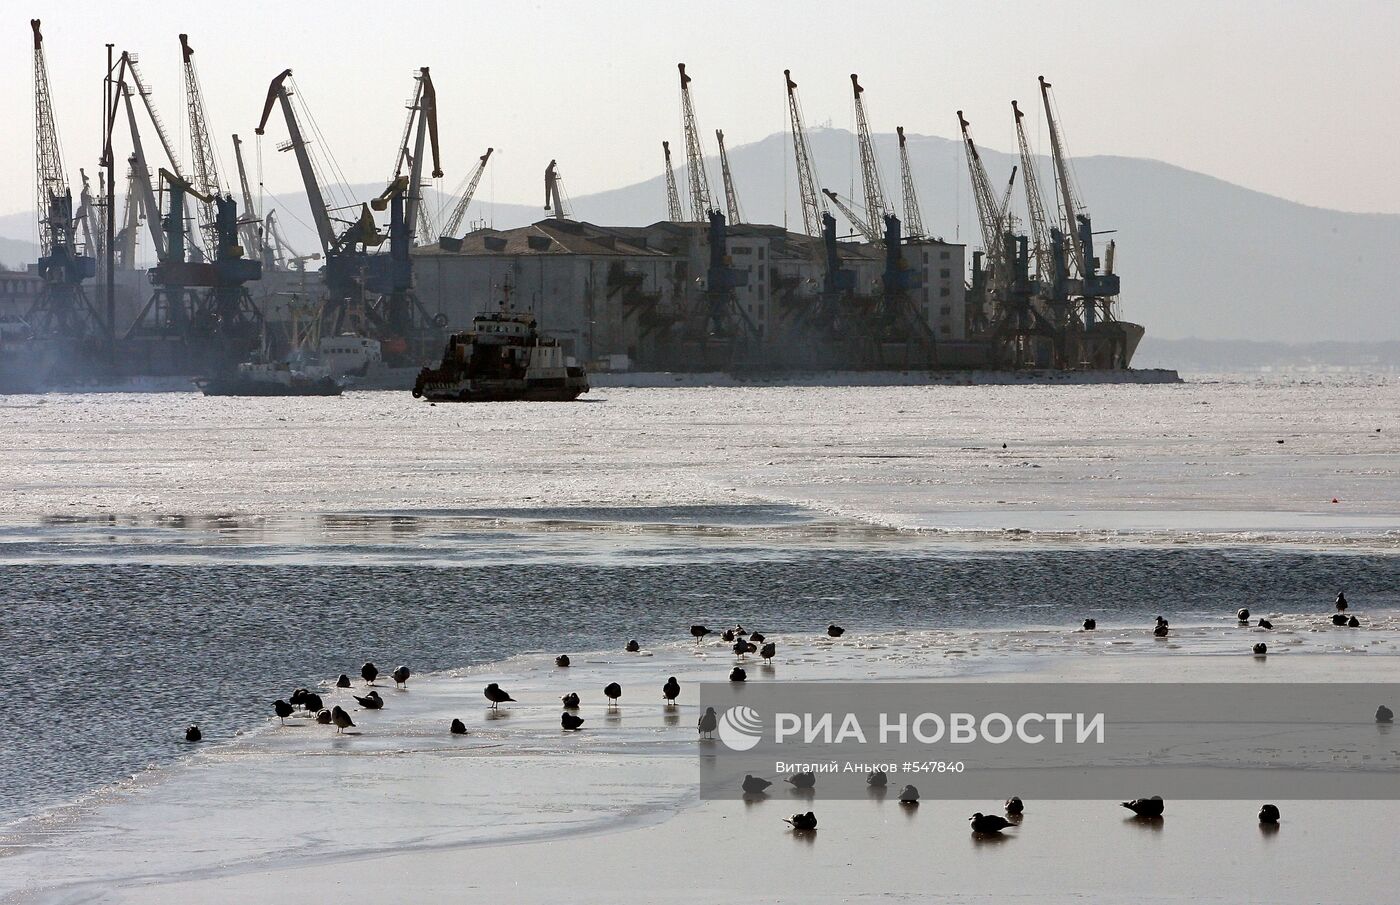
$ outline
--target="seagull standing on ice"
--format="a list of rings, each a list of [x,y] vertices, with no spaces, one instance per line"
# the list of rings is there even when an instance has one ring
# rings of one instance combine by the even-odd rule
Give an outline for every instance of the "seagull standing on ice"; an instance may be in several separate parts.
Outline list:
[[[511,702],[516,702],[507,692],[500,688],[498,684],[493,682],[487,685],[484,690],[484,695],[491,703],[491,709],[497,709],[500,703]]]
[[[337,734],[340,734],[344,729],[354,727],[355,725],[349,714],[337,705],[332,709],[331,716],[332,722],[337,728]]]
[[[714,707],[708,707],[705,712],[698,720],[698,731],[702,737],[710,738],[717,727],[718,720]]]

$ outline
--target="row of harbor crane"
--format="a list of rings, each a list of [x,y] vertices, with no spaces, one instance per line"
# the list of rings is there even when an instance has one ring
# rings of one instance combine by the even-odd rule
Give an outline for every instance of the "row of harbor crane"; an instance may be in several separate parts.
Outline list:
[[[1048,82],[1043,76],[1038,82],[1049,130],[1057,205],[1047,207],[1023,124],[1024,112],[1012,102],[1020,158],[1003,189],[995,193],[962,111],[957,112],[983,244],[974,254],[966,308],[967,338],[993,344],[993,364],[1008,367],[1124,367],[1130,354],[1124,334],[1115,327],[1119,279],[1113,271],[1114,243],[1109,241],[1102,261],[1095,255],[1095,230],[1075,184]],[[911,337],[931,347],[934,337],[909,300],[909,292],[920,285],[919,273],[907,264],[900,247],[928,242],[903,126],[897,126],[903,220],[887,196],[874,147],[859,75],[850,75],[864,204],[821,187],[792,71],[784,70],[792,150],[805,234],[822,241],[812,249],[825,261],[827,276],[806,316],[808,326],[833,329],[841,323],[840,312],[856,299],[853,274],[843,268],[831,206],[839,211],[862,240],[885,251],[886,263],[873,319],[867,319],[880,338]],[[711,222],[717,209],[710,196],[703,149],[691,94],[691,78],[679,64],[691,222]],[[722,131],[716,132],[729,223],[742,223]],[[668,142],[662,141],[669,219],[685,221]],[[1010,209],[1018,171],[1025,198],[1027,233]],[[719,273],[721,290],[731,282]]]
[[[337,165],[288,68],[271,81],[256,132],[263,136],[275,109],[282,114],[288,139],[278,147],[296,159],[320,247],[302,256],[285,240],[274,209],[258,215],[238,135],[232,135],[237,185],[227,185],[221,175],[190,39],[180,35],[190,163],[183,165],[134,52],[109,53],[99,191],[95,199],[85,170],[76,209],[61,157],[40,24],[32,19],[36,116],[36,178],[43,286],[27,319],[35,335],[161,341],[240,358],[266,337],[265,317],[247,286],[271,270],[304,270],[308,261],[321,261],[325,289],[317,324],[332,333],[355,329],[380,339],[386,360],[405,364],[431,352],[447,319],[426,309],[414,290],[410,248],[432,240],[451,251],[493,149],[487,147],[456,193],[450,213],[439,225],[422,193],[428,177],[440,178],[436,91],[427,66],[415,71],[407,117],[386,188],[372,199],[330,198]],[[1057,204],[1045,204],[1017,105],[1013,103],[1028,216],[1024,234],[1009,207],[1018,167],[1001,193],[994,193],[965,118],[958,113],[981,231],[982,249],[975,253],[967,309],[968,338],[994,343],[997,364],[1073,367],[1117,353],[1112,326],[1118,286],[1111,241],[1100,264],[1090,218],[1075,187],[1047,81],[1040,83],[1050,134]],[[935,334],[912,300],[922,272],[908,263],[904,248],[932,241],[924,227],[903,127],[898,127],[902,219],[886,192],[867,117],[864,87],[855,73],[850,76],[863,190],[860,202],[820,186],[793,73],[783,71],[802,217],[811,256],[825,272],[819,289],[794,309],[802,326],[836,336],[857,325],[876,343],[917,343],[936,361]],[[749,274],[729,264],[726,230],[744,221],[722,130],[716,130],[724,201],[712,193],[690,77],[683,62],[678,66],[689,210],[683,209],[669,142],[663,142],[669,220],[703,224],[711,256],[701,300],[705,336],[755,338],[759,330],[735,298]],[[111,274],[135,267],[137,237],[143,222],[157,260],[149,299],[124,334],[116,329]],[[843,261],[833,208],[885,259],[876,294],[857,298],[855,274]],[[117,229],[113,143],[118,118],[124,118],[130,142],[126,203]],[[556,218],[567,215],[556,161],[545,172],[545,206]],[[107,277],[106,313],[89,298],[84,282],[101,272]],[[149,155],[142,128],[157,138],[160,151]],[[388,210],[387,229],[374,215]]]
[[[317,253],[300,255],[284,237],[274,209],[258,216],[238,134],[231,136],[237,170],[237,200],[222,179],[189,36],[180,34],[191,163],[184,167],[134,52],[110,53],[104,105],[104,137],[99,198],[94,198],[85,169],[76,209],[60,150],[40,20],[30,20],[33,33],[37,204],[41,249],[38,270],[43,282],[26,320],[36,338],[58,337],[82,341],[173,340],[197,356],[223,358],[212,366],[234,364],[266,340],[265,318],[246,287],[269,270],[304,270],[308,261],[323,261],[326,296],[319,321],[328,330],[360,329],[381,340],[387,361],[414,359],[437,342],[445,317],[427,312],[414,294],[409,249],[420,241],[454,241],[494,149],[488,148],[457,190],[451,210],[439,226],[423,201],[425,142],[432,149],[432,178],[440,177],[436,95],[427,66],[415,72],[406,125],[386,190],[367,202],[329,203],[322,176],[336,171],[333,161],[314,158],[304,121],[324,148],[324,140],[304,104],[294,105],[295,88],[290,69],[273,78],[256,132],[261,137],[275,105],[283,113],[289,138],[279,149],[294,152],[321,247]],[[136,267],[136,244],[143,220],[157,264],[150,272],[152,294],[125,332],[117,330],[111,273]],[[114,127],[123,112],[130,143],[126,200],[120,224],[116,221],[113,152]],[[93,303],[83,283],[100,273],[108,277],[106,313]],[[142,137],[143,122],[158,140],[160,160],[153,160]],[[371,210],[391,212],[387,232],[379,227]]]
[[[852,76],[866,198],[865,213],[858,213],[831,191],[817,192],[815,169],[791,72],[785,71],[804,223],[808,234],[822,241],[809,249],[826,272],[820,289],[795,316],[797,328],[811,330],[831,339],[855,336],[875,349],[874,360],[883,344],[891,341],[921,346],[923,364],[936,363],[932,329],[920,315],[909,293],[920,284],[920,273],[906,264],[901,251],[903,243],[901,222],[886,200],[856,74]],[[727,226],[743,222],[722,130],[716,130],[725,206],[721,211],[710,193],[702,138],[685,63],[678,64],[689,195],[689,219],[684,216],[668,140],[662,142],[669,220],[708,224],[707,239],[710,252],[704,295],[705,330],[709,338],[753,340],[758,334],[756,325],[737,301],[735,290],[747,284],[748,273],[729,266]],[[880,295],[862,306],[854,306],[855,272],[842,266],[835,221],[824,201],[829,198],[868,242],[886,249]],[[904,165],[906,206],[918,204],[906,158]]]

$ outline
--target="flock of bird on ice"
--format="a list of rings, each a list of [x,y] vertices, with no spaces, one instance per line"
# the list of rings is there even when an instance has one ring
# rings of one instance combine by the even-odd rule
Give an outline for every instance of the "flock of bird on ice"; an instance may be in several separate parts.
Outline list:
[[[334,725],[339,733],[356,725],[348,712],[338,705],[326,709],[319,693],[298,687],[287,699],[273,701],[274,714],[283,722],[299,708],[314,715],[317,724]],[[1019,824],[1025,808],[1021,798],[1012,796],[1003,803],[1007,817],[977,812],[969,818],[973,834],[994,835]],[[753,652],[767,662],[776,656],[776,643],[736,626],[720,634],[741,660]],[[1165,804],[1159,795],[1120,803],[1140,820],[1162,820]],[[580,731],[586,719],[576,714],[581,702],[577,693],[571,692],[562,697],[561,728],[565,731]],[[1337,593],[1333,625],[1360,628],[1358,617],[1345,613],[1349,606],[1344,592]],[[784,819],[794,832],[813,832],[818,828],[815,812],[809,811]],[[516,700],[494,681],[482,691],[492,709]],[[747,774],[741,787],[745,796],[764,796],[772,782]],[[1278,806],[1266,802],[1257,813],[1261,827],[1274,830],[1280,822]],[[381,710],[385,703],[373,686],[364,696],[353,695],[363,710]],[[674,675],[661,688],[666,707],[674,707],[682,687]],[[715,731],[718,717],[711,706],[700,718],[696,729],[705,738]],[[815,773],[801,772],[786,778],[794,789],[808,791],[815,787]],[[903,807],[918,807],[920,793],[912,783],[901,790],[899,800]],[[877,769],[869,774],[866,781],[872,789],[884,790],[889,780],[885,772]],[[614,681],[603,688],[610,709],[616,707],[623,689]],[[412,671],[402,664],[390,674],[397,688],[406,686]],[[360,675],[368,687],[373,685],[380,673],[374,663],[364,663]],[[1153,633],[1156,638],[1169,636],[1169,621],[1158,615]],[[712,632],[705,625],[691,625],[690,632],[698,644]],[[186,728],[186,742],[201,742],[203,734],[197,724]],[[742,666],[735,665],[728,676],[731,682],[745,682],[748,676]],[[1391,723],[1395,715],[1383,704],[1376,712],[1376,722]],[[454,735],[467,735],[467,728],[460,719],[452,719],[448,731]],[[846,629],[832,623],[827,630],[828,637],[841,638]],[[1243,607],[1236,614],[1239,624],[1248,625],[1252,614]],[[352,688],[348,674],[341,674],[335,684],[338,689]],[[1267,644],[1260,642],[1253,644],[1254,656],[1267,656]],[[567,653],[556,656],[556,666],[566,668],[571,664]],[[640,644],[633,639],[624,646],[627,652],[640,652]],[[1095,619],[1086,619],[1082,626],[1087,632],[1097,629]],[[1273,629],[1269,619],[1259,618],[1258,628]]]

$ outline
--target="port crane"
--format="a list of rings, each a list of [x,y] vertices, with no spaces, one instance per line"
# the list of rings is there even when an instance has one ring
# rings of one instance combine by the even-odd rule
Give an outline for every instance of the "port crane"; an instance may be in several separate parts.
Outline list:
[[[161,167],[159,176],[167,197],[168,213],[159,222],[165,238],[163,255],[151,274],[154,292],[126,335],[130,338],[143,333],[173,335],[196,347],[192,352],[203,367],[216,371],[234,367],[258,346],[264,317],[253,301],[245,283],[262,278],[262,262],[245,259],[239,240],[238,204],[231,195],[207,195],[189,181]],[[185,206],[187,197],[215,208],[212,260],[187,260],[189,248]]]
[[[686,152],[692,221],[700,223],[707,223],[709,211],[713,209],[712,199],[704,157],[704,153],[689,86],[692,79],[686,72],[686,63],[678,63],[684,132],[686,143]]]
[[[985,333],[989,326],[988,311],[1001,297],[1003,288],[1009,281],[1005,264],[1005,247],[1003,236],[1007,223],[1011,193],[1016,175],[1016,167],[1000,200],[994,197],[984,165],[970,131],[970,124],[961,110],[957,111],[982,239],[983,250],[973,254],[972,284],[967,312],[967,329],[969,336]]]
[[[478,162],[466,180],[465,187],[458,195],[458,199],[441,235],[455,238],[483,175],[485,169],[494,149],[488,147],[485,154],[478,158]]]
[[[797,83],[792,79],[790,70],[784,70],[784,75],[788,101],[789,119],[805,234],[815,237],[824,236],[824,217],[829,216],[822,193],[818,191],[819,184],[797,92]]]
[[[885,262],[873,331],[876,359],[881,359],[884,342],[896,335],[895,325],[901,321],[915,328],[913,333],[932,357],[934,336],[926,320],[912,303],[909,292],[922,284],[921,272],[909,267],[903,256],[903,224],[888,201],[879,168],[863,99],[864,89],[857,74],[851,73],[851,79],[865,198],[865,216],[863,222],[858,213],[847,208],[833,192],[826,192],[868,241],[885,249]]]
[[[726,208],[729,224],[738,224],[742,223],[739,205],[733,182],[724,139],[724,134],[722,130],[716,130],[716,135],[721,166],[722,177],[726,200]]]
[[[436,96],[428,67],[423,67],[415,76],[415,92],[407,107],[409,111],[390,184],[402,176],[406,165],[410,171],[405,210],[405,220],[410,233],[410,245],[416,245],[427,241],[433,232],[428,222],[426,205],[422,205],[422,163],[425,139],[431,140],[434,168],[432,172],[432,179],[441,179]],[[413,141],[412,151],[409,146],[410,137]]]
[[[319,252],[302,255],[289,243],[281,232],[275,210],[269,210],[264,219],[267,238],[268,256],[282,269],[291,269],[305,274],[305,264],[309,261],[320,261],[323,255]]]
[[[141,219],[144,215],[134,159],[133,155],[128,157],[127,187],[124,199],[122,225],[115,235],[116,248],[115,261],[118,270],[130,271],[136,269],[137,242]]]
[[[865,201],[866,224],[868,228],[868,234],[874,236],[871,242],[882,242],[885,231],[884,217],[892,212],[887,202],[869,128],[862,96],[865,90],[859,83],[857,74],[852,73],[850,77],[852,86]]]
[[[104,324],[104,320],[88,298],[82,281],[96,275],[96,261],[91,255],[79,250],[75,233],[76,224],[72,194],[63,164],[51,98],[40,19],[32,19],[35,114],[35,169],[40,252],[38,271],[42,281],[38,294],[25,319],[37,334],[79,338],[93,336]]]
[[[1017,101],[1013,100],[1012,105],[1018,144],[1022,184],[1025,197],[1030,234],[1038,279],[1043,283],[1051,283],[1053,267],[1052,260],[1053,255],[1049,219],[1046,214],[1043,196],[1039,186],[1038,175],[1034,157],[1031,152],[1023,124],[1024,114],[1019,108]]]
[[[340,333],[348,326],[345,322],[353,304],[363,298],[366,290],[377,295],[377,301],[363,308],[363,315],[382,344],[386,362],[413,361],[423,356],[447,322],[445,314],[428,315],[413,288],[410,215],[417,217],[408,200],[414,193],[412,185],[422,181],[422,152],[416,155],[409,175],[397,177],[379,196],[361,207],[360,215],[337,233],[299,119],[292,103],[291,70],[286,69],[271,81],[256,134],[263,135],[274,105],[281,107],[290,139],[278,149],[292,151],[296,157],[324,256],[327,300],[323,310],[330,333]],[[415,77],[423,81],[422,106],[416,122],[415,148],[422,149],[428,131],[435,133],[435,96],[426,66]],[[390,211],[390,226],[387,238],[376,225],[371,209]],[[432,141],[434,173],[440,170],[436,140]],[[389,254],[370,254],[388,239]]]
[[[668,206],[668,219],[672,222],[685,222],[685,217],[681,204],[668,141],[662,141],[665,166],[665,176]]]
[[[191,185],[197,189],[197,198],[201,200],[200,228],[209,257],[216,257],[219,234],[216,222],[218,208],[214,199],[223,195],[214,148],[194,59],[194,52],[187,35],[182,33],[179,37],[182,53],[185,92],[191,143],[190,147],[193,163]]]
[[[553,212],[554,219],[566,219],[566,211],[561,192],[561,178],[558,172],[557,160],[552,159],[545,170],[545,201],[544,210]]]
[[[286,84],[292,75],[292,69],[286,69],[272,80],[255,135],[263,135],[274,104],[279,106],[284,116],[289,136],[288,141],[277,148],[281,151],[292,151],[296,159],[325,262],[325,280],[328,297],[324,312],[334,334],[342,331],[353,299],[359,296],[361,274],[368,268],[367,249],[382,244],[384,238],[375,227],[367,206],[363,206],[360,217],[337,233],[298,117],[292,103],[293,89]]]
[[[75,218],[82,231],[83,240],[86,247],[95,249],[95,257],[99,260],[103,258],[105,250],[104,246],[105,234],[101,226],[99,204],[94,203],[89,180],[84,168],[79,168],[81,186],[78,209],[75,214]],[[99,193],[105,197],[105,185],[100,185]],[[102,183],[103,175],[99,172],[99,182]]]
[[[258,261],[264,261],[265,241],[250,189],[242,154],[242,142],[237,134],[232,134],[232,140],[244,209],[244,217],[240,225],[240,232],[247,256]]]
[[[1051,85],[1042,75],[1039,80],[1064,218],[1064,231],[1067,237],[1073,271],[1071,277],[1078,278],[1076,287],[1081,294],[1085,329],[1092,329],[1096,323],[1114,321],[1113,303],[1119,292],[1119,279],[1112,271],[1113,245],[1111,241],[1106,256],[1109,266],[1101,271],[1099,259],[1094,254],[1094,232],[1090,215],[1082,206],[1070,175],[1068,158],[1050,94]],[[1126,349],[1119,349],[1111,354],[1117,359],[1119,352],[1126,358]]]
[[[118,78],[117,92],[123,101],[127,117],[129,133],[132,146],[131,162],[132,166],[132,177],[141,208],[144,213],[154,252],[158,261],[164,260],[167,252],[166,233],[161,226],[159,209],[154,188],[151,182],[151,171],[138,124],[130,86],[126,84],[124,78]],[[123,54],[124,58],[129,62],[130,54]],[[125,71],[131,72],[129,64]]]
[[[897,131],[902,181],[902,195],[904,211],[904,225],[909,238],[923,238],[926,234],[923,223],[914,180],[906,143],[906,139],[903,126],[896,126]]]

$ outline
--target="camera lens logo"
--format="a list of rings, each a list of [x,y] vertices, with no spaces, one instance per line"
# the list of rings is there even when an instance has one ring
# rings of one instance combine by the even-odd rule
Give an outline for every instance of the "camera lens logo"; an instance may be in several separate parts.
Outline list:
[[[762,720],[758,713],[748,706],[736,705],[725,711],[718,720],[717,731],[722,742],[730,749],[736,751],[748,751],[758,744],[762,736]]]

